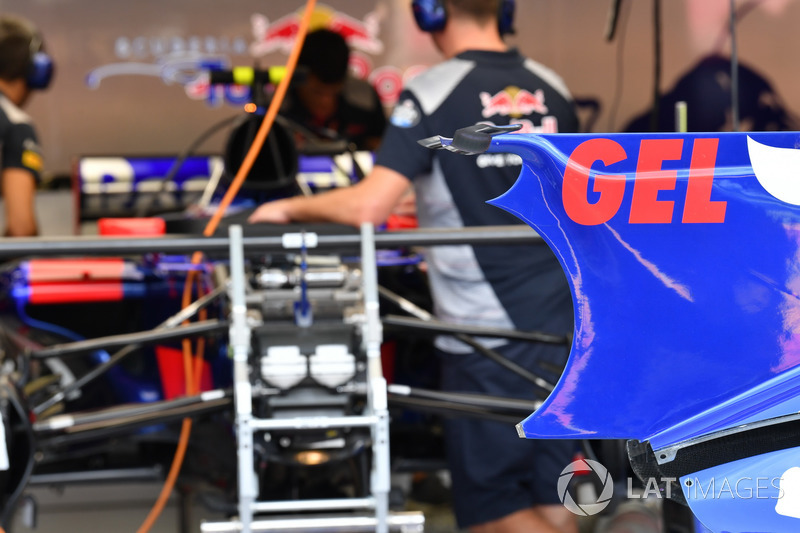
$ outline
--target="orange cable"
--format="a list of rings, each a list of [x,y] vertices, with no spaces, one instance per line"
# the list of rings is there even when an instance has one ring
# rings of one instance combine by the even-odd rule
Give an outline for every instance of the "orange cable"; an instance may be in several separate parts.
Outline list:
[[[203,235],[208,237],[214,234],[226,210],[241,187],[250,171],[273,124],[294,72],[317,0],[307,0],[305,10],[299,25],[296,40],[287,61],[285,75],[278,85],[267,112],[250,148],[230,186],[204,230]],[[178,443],[170,470],[156,502],[137,533],[147,533],[161,514],[173,489],[184,458],[191,432],[192,420],[186,417],[183,421]],[[202,364],[196,361],[193,369],[191,363],[191,342],[184,342],[182,347],[185,373],[186,394],[200,389],[200,371],[193,371]],[[197,272],[190,270],[185,283],[182,304],[184,308],[191,303],[191,284]],[[192,265],[200,264],[202,253],[198,251],[192,255]]]
[[[194,357],[194,370],[193,368],[194,384],[193,389],[186,394],[192,395],[201,393],[202,379],[205,345],[205,337],[199,337],[197,340],[197,345]],[[199,276],[196,276],[196,293],[198,298],[202,297],[204,293],[203,292],[202,281]],[[201,321],[207,319],[207,308],[201,308],[198,313],[198,317]]]
[[[227,208],[233,200],[247,177],[274,122],[293,76],[305,37],[309,26],[316,2],[316,0],[307,0],[304,13],[298,28],[298,33],[293,47],[287,61],[285,74],[279,83],[260,127],[252,144],[230,186],[223,197],[218,208],[208,223],[203,233],[207,237],[213,236]]]

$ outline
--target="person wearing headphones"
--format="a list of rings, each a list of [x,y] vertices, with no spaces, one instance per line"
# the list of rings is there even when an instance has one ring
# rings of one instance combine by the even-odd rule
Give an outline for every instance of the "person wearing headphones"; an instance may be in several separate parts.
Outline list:
[[[515,183],[521,169],[521,159],[496,153],[473,157],[422,148],[417,141],[437,134],[450,135],[457,129],[480,122],[491,122],[497,125],[522,124],[522,132],[577,132],[578,122],[573,100],[558,75],[506,45],[502,36],[512,30],[514,0],[413,0],[412,7],[418,26],[429,34],[445,60],[407,83],[392,114],[371,174],[354,186],[314,196],[283,199],[260,206],[250,217],[250,222],[331,222],[354,225],[383,222],[411,183],[416,193],[420,227],[459,227],[522,224],[512,215],[485,203],[505,192]],[[456,418],[445,420],[445,437],[453,491],[453,505],[458,525],[474,533],[508,532],[577,533],[576,519],[560,502],[556,487],[561,472],[572,460],[577,447],[573,441],[527,440],[519,438],[513,425],[480,419]],[[433,246],[425,252],[436,317],[451,323],[544,332],[563,335],[573,332],[572,301],[566,278],[554,254],[545,246],[479,246]],[[435,341],[441,360],[443,390],[533,400],[534,385],[451,337],[440,337]],[[568,347],[481,338],[481,343],[554,384],[568,355]]]
[[[52,78],[53,70],[53,61],[44,51],[43,41],[34,26],[24,19],[10,16],[1,16],[0,21],[0,143],[2,147],[0,166],[0,184],[4,201],[5,219],[5,235],[14,237],[35,236],[38,232],[35,211],[35,193],[42,166],[42,154],[30,116],[21,109],[27,102],[32,91],[47,89]]]
[[[293,83],[282,109],[282,116],[290,120],[292,124],[302,126],[295,133],[296,141],[301,152],[308,144],[333,140],[345,140],[356,150],[375,150],[378,146],[387,121],[380,99],[376,91],[368,82],[357,78],[349,73],[350,50],[344,37],[338,32],[325,28],[321,28],[308,33],[298,59],[298,67],[305,70],[303,82]]]

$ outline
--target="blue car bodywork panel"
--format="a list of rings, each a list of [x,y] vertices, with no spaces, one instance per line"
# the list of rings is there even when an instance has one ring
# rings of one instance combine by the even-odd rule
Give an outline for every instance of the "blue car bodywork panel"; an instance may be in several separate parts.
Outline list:
[[[568,363],[556,388],[540,408],[517,427],[528,438],[616,438],[648,442],[662,462],[670,462],[666,452],[715,440],[759,425],[793,423],[800,407],[800,133],[633,134],[595,135],[531,135],[506,133],[492,137],[488,152],[515,154],[522,157],[522,175],[506,194],[489,202],[514,214],[537,230],[557,255],[567,275],[575,306],[575,335]],[[792,532],[800,530],[800,451],[795,440],[775,445],[780,438],[769,436],[764,449],[744,452],[738,460],[718,460],[711,466],[679,477],[680,489],[698,519],[715,533]],[[739,446],[750,446],[746,436]]]
[[[555,251],[568,277],[575,305],[575,335],[570,358],[560,382],[540,410],[520,424],[526,436],[544,438],[578,437],[650,440],[654,449],[736,425],[799,411],[800,361],[800,211],[792,187],[781,189],[779,181],[800,180],[800,135],[793,133],[721,134],[622,134],[605,136],[504,134],[494,137],[489,151],[520,154],[524,168],[514,188],[490,203],[510,211],[535,228]],[[780,199],[761,183],[777,182]],[[798,163],[789,171],[786,160]]]

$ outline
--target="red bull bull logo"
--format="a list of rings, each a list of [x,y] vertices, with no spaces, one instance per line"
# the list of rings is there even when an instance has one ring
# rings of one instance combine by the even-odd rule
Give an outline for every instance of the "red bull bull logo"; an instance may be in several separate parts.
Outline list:
[[[401,90],[404,77],[410,72],[418,72],[421,66],[413,66],[405,73],[397,67],[386,65],[373,70],[373,64],[368,54],[374,55],[382,53],[384,49],[383,43],[378,37],[383,14],[380,8],[366,14],[363,19],[359,19],[321,4],[313,12],[309,31],[324,28],[340,33],[351,48],[350,65],[352,73],[359,78],[368,80],[375,88],[383,104],[389,107],[396,102]],[[251,18],[252,31],[254,40],[250,47],[251,56],[258,57],[277,51],[289,53],[297,37],[301,15],[301,11],[295,11],[272,21],[262,14],[254,14]]]
[[[380,54],[383,50],[383,43],[378,37],[381,16],[378,11],[370,12],[361,20],[331,8],[321,3],[313,12],[309,31],[322,28],[326,28],[339,33],[344,37],[351,48],[371,54]],[[272,22],[266,16],[259,14],[254,14],[251,19],[254,41],[251,47],[251,54],[257,57],[276,51],[281,51],[288,53],[293,45],[298,32],[301,15],[300,10],[286,15]]]
[[[479,95],[483,107],[482,116],[488,118],[496,115],[509,116],[513,118],[518,118],[532,113],[547,114],[548,108],[545,104],[545,99],[544,92],[540,89],[532,93],[524,89],[514,86],[509,86],[493,95],[487,92],[481,92]]]

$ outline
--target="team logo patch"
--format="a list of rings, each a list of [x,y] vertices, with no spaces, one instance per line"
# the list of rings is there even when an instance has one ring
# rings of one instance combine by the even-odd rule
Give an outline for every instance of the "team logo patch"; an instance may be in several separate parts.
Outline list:
[[[479,95],[483,109],[482,113],[483,117],[488,118],[495,115],[510,116],[514,118],[518,118],[532,113],[547,114],[548,108],[545,104],[545,96],[542,89],[538,89],[532,93],[524,89],[514,86],[509,86],[493,95],[487,92],[481,92]]]
[[[34,151],[29,150],[25,150],[22,154],[21,159],[22,164],[26,167],[37,172],[41,170],[43,166],[42,156],[38,153]]]
[[[415,103],[411,99],[406,99],[396,105],[389,121],[394,125],[401,128],[411,128],[419,123],[421,114]]]

